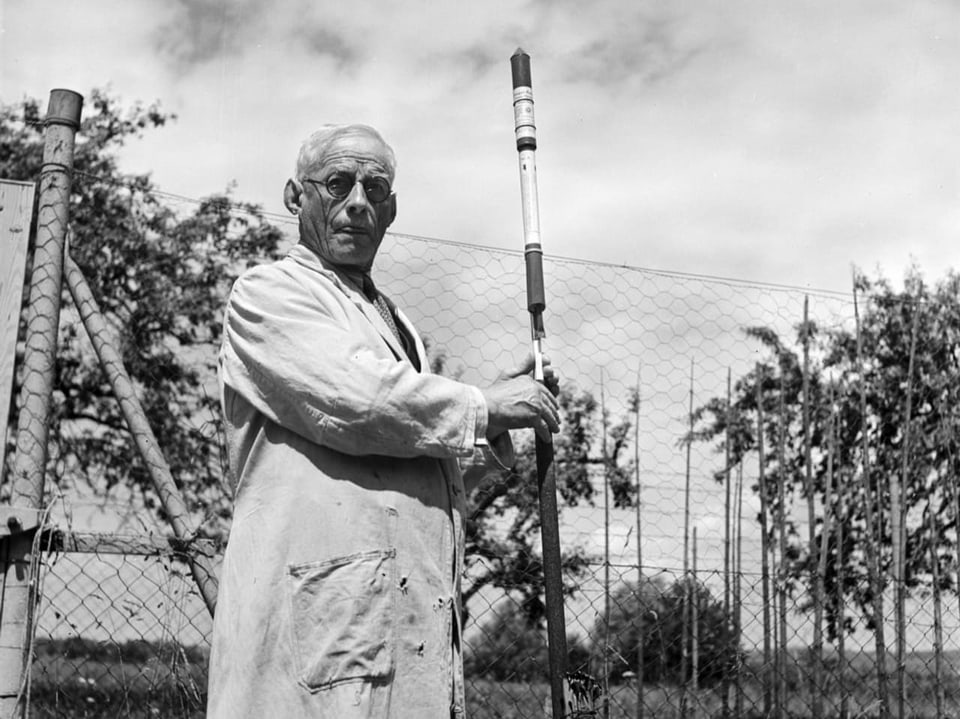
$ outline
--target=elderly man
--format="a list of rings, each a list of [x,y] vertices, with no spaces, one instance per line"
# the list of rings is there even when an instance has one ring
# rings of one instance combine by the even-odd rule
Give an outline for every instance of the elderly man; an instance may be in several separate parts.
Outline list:
[[[247,271],[235,284],[226,311],[220,363],[220,380],[235,504],[233,524],[223,564],[210,663],[208,718],[223,719],[282,717],[446,719],[464,715],[459,594],[463,562],[465,493],[484,473],[513,462],[509,429],[531,427],[543,437],[558,430],[557,381],[548,365],[547,387],[531,379],[529,361],[483,389],[430,373],[423,344],[407,318],[375,288],[369,273],[385,232],[396,216],[394,153],[373,128],[357,125],[324,127],[305,142],[284,193],[286,207],[299,218],[300,241],[283,260]]]

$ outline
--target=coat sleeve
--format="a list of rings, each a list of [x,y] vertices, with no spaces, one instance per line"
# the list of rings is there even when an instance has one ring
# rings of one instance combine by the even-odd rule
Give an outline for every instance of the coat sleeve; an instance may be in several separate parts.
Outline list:
[[[460,463],[465,489],[468,494],[489,477],[496,475],[504,476],[507,471],[513,467],[516,461],[515,452],[510,433],[506,432],[488,442],[480,441],[473,455],[466,459],[462,459]]]
[[[282,262],[248,271],[235,283],[225,313],[223,341],[219,359],[221,382],[274,422],[318,444],[352,455],[373,454],[400,457],[471,457],[475,451],[477,427],[485,427],[486,403],[478,388],[436,375],[418,373],[408,362],[400,362],[370,342],[370,333],[351,326],[359,317],[329,281],[298,275],[299,268],[284,267]]]

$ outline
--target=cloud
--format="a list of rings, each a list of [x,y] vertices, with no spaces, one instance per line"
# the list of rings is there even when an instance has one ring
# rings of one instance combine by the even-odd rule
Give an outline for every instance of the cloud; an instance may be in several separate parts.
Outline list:
[[[687,23],[682,14],[669,4],[637,2],[633,3],[599,3],[588,6],[578,3],[549,3],[549,17],[545,21],[555,27],[555,33],[562,40],[554,45],[567,50],[559,57],[561,82],[596,84],[600,86],[657,82],[683,69],[700,52],[703,39],[685,31]]]
[[[263,4],[255,0],[174,0],[171,4],[175,14],[166,22],[158,26],[154,34],[154,46],[159,55],[172,63],[172,69],[176,72],[184,72],[195,65],[204,63],[218,57],[239,55],[245,47],[250,30],[258,26]]]
[[[5,102],[27,95],[43,99],[52,88],[67,88],[85,94],[95,87],[112,86],[125,97],[152,100],[161,96],[165,89],[163,68],[149,52],[153,28],[166,22],[171,10],[167,5],[150,0],[100,0],[95,3],[62,3],[45,0],[15,0],[2,3],[0,14],[3,35],[0,41],[0,96]]]
[[[360,49],[345,36],[327,27],[319,26],[301,26],[294,32],[293,37],[303,42],[307,54],[332,58],[337,68],[344,70],[361,59]]]
[[[305,0],[269,4],[264,0],[106,0],[75,7],[42,0],[14,0],[4,5],[3,98],[14,99],[64,85],[85,92],[109,82],[122,99],[159,101],[180,120],[127,149],[131,172],[151,170],[163,188],[198,197],[237,181],[237,197],[280,211],[279,193],[300,140],[322,122],[362,120],[378,127],[398,150],[401,232],[509,247],[519,245],[519,214],[508,58],[519,44],[532,56],[538,122],[541,218],[548,253],[639,265],[826,287],[847,287],[850,265],[902,267],[912,254],[925,268],[957,263],[956,253],[945,252],[960,225],[960,176],[955,162],[960,106],[953,79],[960,62],[960,6],[933,0],[768,3],[752,0],[690,4],[627,0],[458,3],[318,3]],[[49,40],[43,52],[30,40],[42,32]]]

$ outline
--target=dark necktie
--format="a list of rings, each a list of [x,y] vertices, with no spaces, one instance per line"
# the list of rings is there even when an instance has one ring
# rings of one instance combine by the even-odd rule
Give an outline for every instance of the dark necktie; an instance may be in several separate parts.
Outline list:
[[[372,302],[376,309],[415,367],[419,370],[419,363],[413,343],[406,332],[401,332],[395,321],[392,311],[373,283],[372,279],[368,274],[364,274],[362,279],[363,285],[362,289],[367,298]]]
[[[367,298],[371,301],[386,324],[390,329],[394,336],[402,345],[404,344],[389,307],[375,286],[370,276],[365,274],[363,277],[363,291]]]

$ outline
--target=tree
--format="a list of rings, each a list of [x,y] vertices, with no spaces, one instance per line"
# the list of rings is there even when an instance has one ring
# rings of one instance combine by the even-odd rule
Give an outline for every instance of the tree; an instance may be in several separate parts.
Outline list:
[[[190,508],[212,520],[201,526],[204,535],[222,536],[230,512],[222,485],[215,365],[223,305],[233,280],[242,267],[277,256],[283,233],[265,220],[258,206],[231,202],[226,193],[205,198],[183,216],[162,203],[150,176],[123,173],[116,156],[125,143],[174,119],[155,105],[122,109],[117,99],[95,89],[87,100],[76,148],[70,211],[70,253],[84,273],[110,327],[152,427]],[[105,496],[122,487],[133,487],[151,509],[161,513],[146,471],[126,429],[124,421],[68,297],[64,294],[47,473],[61,488],[80,483]],[[38,100],[28,99],[16,105],[0,105],[0,178],[36,181],[42,159],[42,122]]]
[[[155,187],[149,175],[125,174],[119,167],[117,153],[127,143],[175,119],[157,106],[136,104],[126,110],[108,93],[95,89],[87,100],[77,144],[71,206],[70,252],[84,273],[112,329],[155,434],[191,509],[206,518],[201,533],[222,538],[230,518],[230,501],[223,487],[218,398],[215,375],[223,306],[233,280],[245,266],[278,257],[283,233],[265,219],[259,206],[232,202],[228,192],[207,197],[179,214]],[[58,486],[83,485],[105,498],[131,489],[161,515],[147,474],[71,304],[65,294],[56,377],[55,413],[50,434],[50,475]],[[467,535],[470,570],[464,590],[467,601],[485,586],[495,585],[519,597],[527,617],[537,623],[544,618],[542,563],[535,546],[539,525],[532,441],[521,441],[518,466],[481,486],[469,497]],[[608,420],[590,394],[567,389],[561,397],[565,426],[555,445],[558,487],[568,506],[595,500],[591,472],[606,464],[616,506],[629,506],[633,496],[630,466],[622,460],[630,425],[624,420],[609,430],[607,452],[598,451],[597,425]],[[39,101],[29,99],[17,105],[0,106],[0,177],[30,181],[37,179],[42,158],[42,122]],[[564,558],[568,576],[575,578],[588,559],[583,550],[573,550]],[[442,348],[433,351],[433,369],[442,371],[446,363]],[[504,535],[494,528],[503,523],[509,527]]]
[[[678,683],[683,680],[682,623],[684,600],[687,585],[681,577],[668,586],[660,577],[645,578],[638,593],[636,583],[624,583],[612,592],[608,634],[610,639],[607,649],[611,682],[623,681],[625,672],[636,673],[639,653],[642,647],[644,681],[651,683],[667,682]],[[703,583],[693,583],[692,577],[687,580],[692,601],[697,602],[699,663],[698,679],[701,686],[709,686],[721,680],[724,670],[730,671],[735,664],[738,648],[727,644],[725,629],[731,619],[724,614],[723,601],[715,598]],[[604,626],[601,617],[592,633],[592,647],[595,666],[602,666]],[[688,632],[688,656],[692,654],[693,632]]]
[[[465,604],[486,586],[499,587],[515,598],[528,622],[538,626],[545,617],[546,608],[542,594],[544,586],[542,556],[534,546],[539,538],[540,526],[535,457],[532,435],[528,434],[517,447],[518,464],[511,470],[494,476],[471,492],[467,502],[468,518],[466,529],[468,568],[463,594]],[[562,417],[561,432],[554,438],[555,454],[554,467],[558,492],[565,505],[575,507],[582,503],[594,505],[596,475],[606,466],[615,507],[630,507],[635,497],[631,464],[623,459],[631,426],[630,419],[623,419],[607,433],[607,448],[598,447],[598,428],[609,420],[591,393],[566,386],[559,396]],[[561,561],[567,580],[564,589],[567,597],[577,590],[576,581],[583,573],[591,559],[581,547],[567,548]]]
[[[893,570],[890,477],[903,481],[903,515],[906,519],[905,582],[910,591],[930,586],[932,545],[941,563],[957,566],[957,535],[944,530],[960,518],[960,454],[958,444],[960,385],[960,277],[952,272],[931,290],[915,268],[908,271],[903,291],[895,291],[886,280],[856,277],[858,297],[868,299],[860,314],[859,346],[856,327],[798,324],[794,341],[785,340],[770,328],[747,328],[745,332],[765,345],[770,356],[737,381],[729,414],[725,398],[714,398],[696,411],[698,440],[720,440],[719,452],[723,452],[729,417],[731,462],[743,462],[757,447],[757,395],[763,401],[766,485],[752,490],[766,493],[774,521],[779,513],[776,485],[782,482],[785,492],[784,521],[792,539],[788,563],[791,587],[811,590],[821,546],[825,541],[829,558],[825,580],[828,633],[833,637],[850,627],[839,602],[852,600],[870,626],[876,626],[873,599]],[[803,420],[803,343],[810,349],[809,399],[812,493],[844,528],[844,543],[838,547],[834,534],[825,538],[818,520],[813,551],[797,534],[798,521],[790,515],[791,498],[806,499]],[[833,452],[833,494],[825,497],[829,453]],[[940,571],[943,587],[956,591],[956,572]],[[876,551],[879,585],[871,582],[868,560]],[[932,533],[923,513],[933,510],[937,529]],[[875,535],[869,533],[867,510],[875,520]],[[835,426],[835,441],[831,440],[830,425]]]
[[[511,602],[502,602],[494,608],[494,616],[480,624],[477,635],[467,643],[464,655],[464,669],[466,677],[482,677],[498,681],[532,682],[549,680],[548,645],[542,628],[531,622],[519,607]],[[589,649],[578,635],[569,635],[567,639],[568,667],[572,670],[586,670],[590,660]]]
[[[469,643],[464,658],[464,672],[469,677],[483,677],[498,681],[530,682],[535,680],[542,681],[548,678],[548,656],[547,643],[542,631],[530,622],[513,604],[497,606],[493,618],[482,623],[477,638]]]

